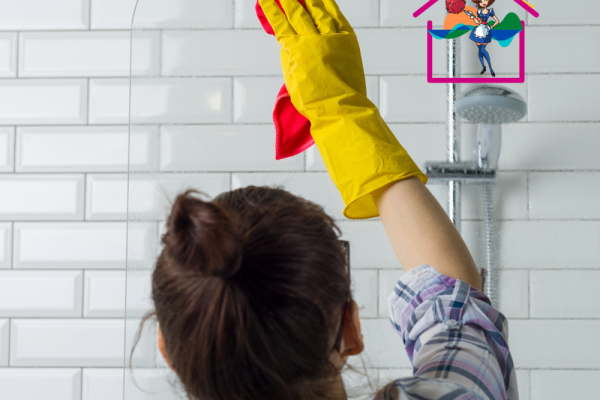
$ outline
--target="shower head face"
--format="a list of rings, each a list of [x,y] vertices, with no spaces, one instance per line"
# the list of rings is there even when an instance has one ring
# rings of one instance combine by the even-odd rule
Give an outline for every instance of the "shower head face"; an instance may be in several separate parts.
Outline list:
[[[490,124],[500,124],[516,122],[522,119],[527,114],[527,106],[525,100],[518,94],[505,87],[483,85],[470,90],[455,102],[455,112],[461,117],[472,122]]]

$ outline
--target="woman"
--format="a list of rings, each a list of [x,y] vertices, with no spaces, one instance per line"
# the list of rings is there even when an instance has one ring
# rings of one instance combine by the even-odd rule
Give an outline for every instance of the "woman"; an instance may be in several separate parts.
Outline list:
[[[486,70],[484,60],[484,56],[487,61],[490,68],[490,73],[495,78],[495,74],[491,65],[489,54],[485,48],[492,40],[491,30],[500,23],[497,17],[496,17],[493,9],[488,9],[488,6],[491,6],[495,0],[471,0],[478,5],[477,18],[479,19],[475,21],[479,24],[471,31],[470,38],[477,44],[479,51],[479,58],[483,68],[481,74],[485,74]],[[489,27],[487,23],[489,18],[492,18],[495,22],[493,26]],[[475,19],[475,17],[469,12],[471,18]]]
[[[278,188],[251,186],[223,193],[208,202],[188,191],[175,198],[162,239],[163,247],[152,276],[152,297],[156,309],[143,320],[155,314],[159,323],[157,345],[169,366],[176,372],[190,399],[217,400],[341,400],[347,398],[340,372],[350,357],[362,353],[364,346],[358,310],[350,289],[350,269],[337,224],[320,206]],[[416,375],[389,383],[376,394],[376,399],[517,399],[515,373],[507,344],[506,322],[481,292],[482,280],[466,245],[444,211],[424,185],[427,180],[389,130],[375,106],[366,97],[366,86],[357,37],[333,0],[306,0],[306,10],[294,0],[280,0],[283,12],[274,0],[259,0],[282,49],[281,58],[284,79],[294,106],[311,121],[311,131],[330,175],[345,201],[344,215],[356,219],[380,216],[392,247],[405,271],[389,298],[390,320],[403,339]]]

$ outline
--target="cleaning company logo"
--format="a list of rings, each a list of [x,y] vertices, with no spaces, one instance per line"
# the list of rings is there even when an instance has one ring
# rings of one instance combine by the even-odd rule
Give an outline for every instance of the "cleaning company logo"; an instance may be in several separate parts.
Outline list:
[[[501,21],[491,6],[496,0],[446,0],[446,8],[448,12],[443,25],[443,29],[434,30],[432,21],[427,22],[427,78],[429,83],[523,83],[525,79],[525,23],[514,13],[508,13]],[[489,73],[492,77],[473,78],[459,77],[433,78],[433,38],[440,40],[447,39],[456,39],[469,33],[469,39],[476,44],[479,60],[482,66],[481,75]],[[494,39],[503,48],[507,48],[518,34],[519,38],[519,76],[515,78],[505,78],[497,77],[493,69],[491,57],[486,48]],[[535,11],[532,5],[522,0],[513,0],[534,17],[539,17],[539,13]],[[430,0],[414,13],[413,17],[417,18],[439,0]],[[466,6],[467,1],[473,2],[476,7]]]

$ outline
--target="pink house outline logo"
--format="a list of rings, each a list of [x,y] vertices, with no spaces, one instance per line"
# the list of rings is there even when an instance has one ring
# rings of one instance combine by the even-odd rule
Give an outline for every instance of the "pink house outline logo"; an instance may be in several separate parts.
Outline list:
[[[525,79],[525,22],[521,21],[523,29],[519,34],[519,76],[516,78],[433,78],[433,38],[429,31],[433,29],[433,23],[430,19],[427,24],[427,79],[429,83],[524,83]],[[437,2],[439,0],[430,0],[412,14],[414,18],[418,17]],[[539,13],[534,10],[529,4],[521,0],[513,0],[518,4],[535,18],[539,17]]]

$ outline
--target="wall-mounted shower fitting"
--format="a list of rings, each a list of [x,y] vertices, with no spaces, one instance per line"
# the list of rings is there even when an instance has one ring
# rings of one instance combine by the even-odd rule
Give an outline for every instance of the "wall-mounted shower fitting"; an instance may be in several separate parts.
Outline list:
[[[472,122],[478,123],[477,136],[477,161],[465,162],[427,162],[425,168],[431,183],[440,182],[458,182],[468,184],[483,184],[484,212],[484,225],[486,277],[484,285],[484,291],[494,306],[498,303],[498,290],[497,286],[498,278],[493,220],[493,205],[491,189],[496,179],[496,174],[501,144],[501,124],[515,122],[526,116],[527,106],[524,99],[516,93],[504,87],[484,85],[472,88],[455,101],[454,110],[457,116]]]
[[[456,100],[455,107],[456,114],[469,121],[478,123],[477,134],[477,146],[478,154],[477,167],[483,170],[495,170],[499,159],[501,140],[501,124],[516,122],[523,118],[528,110],[524,99],[518,94],[506,88],[495,86],[483,85],[472,89]]]

